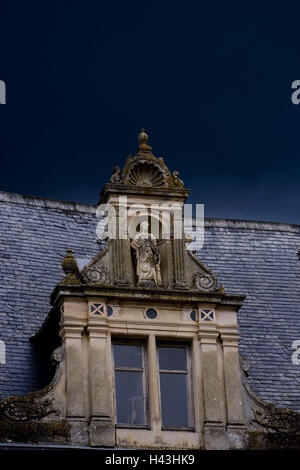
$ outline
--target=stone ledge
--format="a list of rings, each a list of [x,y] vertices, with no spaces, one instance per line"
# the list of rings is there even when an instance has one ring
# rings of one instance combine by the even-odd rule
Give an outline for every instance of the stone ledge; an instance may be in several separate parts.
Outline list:
[[[135,287],[111,286],[99,286],[94,288],[84,284],[80,285],[68,285],[58,284],[53,291],[51,297],[52,305],[56,304],[61,296],[82,296],[87,297],[100,296],[122,299],[133,299],[142,301],[146,301],[150,299],[153,301],[163,301],[187,303],[198,302],[236,306],[237,309],[241,307],[246,296],[243,294],[230,294],[214,292],[203,292],[195,290],[184,291],[163,289],[148,289]]]

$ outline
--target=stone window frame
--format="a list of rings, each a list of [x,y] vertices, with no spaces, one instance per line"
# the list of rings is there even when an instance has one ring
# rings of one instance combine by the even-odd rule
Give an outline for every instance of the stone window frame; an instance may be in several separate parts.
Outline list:
[[[113,405],[115,420],[115,427],[125,429],[141,429],[151,431],[155,431],[152,427],[151,416],[152,412],[151,407],[149,383],[150,380],[148,362],[150,361],[148,344],[150,337],[149,336],[139,339],[135,337],[125,339],[121,337],[112,337],[111,342],[112,367],[113,377]],[[186,341],[178,341],[156,338],[156,342],[155,355],[154,359],[156,363],[156,368],[157,376],[155,377],[158,396],[159,396],[160,426],[161,431],[196,432],[195,425],[195,405],[193,371],[192,342]],[[145,411],[146,423],[143,425],[137,425],[117,423],[116,389],[115,378],[115,372],[114,355],[113,346],[116,344],[129,345],[138,345],[142,346],[143,375],[143,384],[146,401]],[[188,408],[189,426],[163,426],[162,421],[161,395],[160,384],[160,374],[158,353],[161,346],[164,347],[183,347],[186,349],[187,371],[187,402]],[[131,368],[129,370],[135,370]]]

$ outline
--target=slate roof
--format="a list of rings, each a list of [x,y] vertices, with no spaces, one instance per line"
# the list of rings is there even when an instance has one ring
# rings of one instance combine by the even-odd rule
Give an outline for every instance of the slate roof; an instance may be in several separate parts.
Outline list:
[[[241,333],[240,353],[248,358],[250,365],[248,381],[253,390],[262,398],[279,406],[300,411],[300,366],[292,363],[292,342],[300,339],[300,261],[296,253],[300,247],[300,225],[216,219],[205,219],[205,243],[198,255],[215,273],[227,292],[247,295],[244,305],[237,314]],[[75,256],[79,258],[90,258],[99,252],[95,234],[97,222],[94,206],[18,195],[0,191],[0,340],[5,341],[7,350],[6,364],[0,364],[0,400],[10,395],[25,394],[46,385],[49,380],[49,375],[37,350],[29,341],[30,337],[38,331],[50,309],[49,299],[53,286],[62,279],[61,261],[68,247],[72,247]]]

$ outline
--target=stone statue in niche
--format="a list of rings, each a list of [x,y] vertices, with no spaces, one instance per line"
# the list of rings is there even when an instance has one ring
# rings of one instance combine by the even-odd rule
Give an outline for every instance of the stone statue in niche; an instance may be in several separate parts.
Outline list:
[[[141,223],[141,230],[131,242],[131,247],[135,250],[136,260],[136,273],[138,281],[137,286],[150,287],[161,286],[162,284],[160,268],[160,256],[159,251],[156,245],[156,240],[154,235],[148,232],[149,223],[145,221]]]

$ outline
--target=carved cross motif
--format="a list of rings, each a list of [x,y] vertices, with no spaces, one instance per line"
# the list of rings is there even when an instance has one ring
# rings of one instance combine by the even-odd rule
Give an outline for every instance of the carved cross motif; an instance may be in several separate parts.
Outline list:
[[[104,305],[102,304],[95,303],[90,305],[90,313],[94,314],[95,315],[103,315],[104,313]]]
[[[214,312],[213,310],[209,310],[203,309],[205,310],[201,310],[200,319],[203,321],[210,321],[214,320]]]

